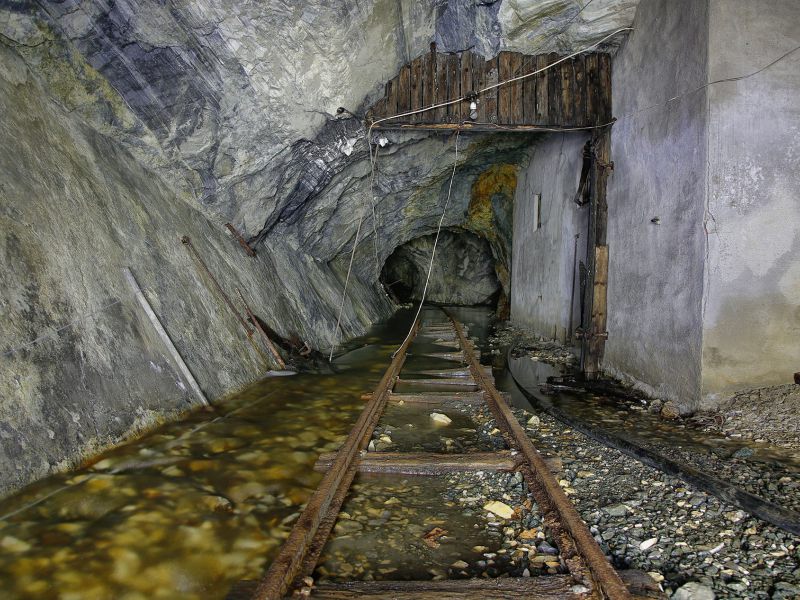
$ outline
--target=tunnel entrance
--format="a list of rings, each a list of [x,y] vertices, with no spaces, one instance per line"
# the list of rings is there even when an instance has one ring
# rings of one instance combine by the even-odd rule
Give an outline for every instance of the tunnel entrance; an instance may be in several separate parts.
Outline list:
[[[483,238],[463,230],[442,230],[436,249],[436,254],[425,298],[426,302],[445,305],[496,305],[501,288],[496,273],[494,260],[489,242]],[[413,239],[397,247],[384,264],[381,275],[381,282],[389,295],[399,303],[414,302],[422,299],[436,234]]]

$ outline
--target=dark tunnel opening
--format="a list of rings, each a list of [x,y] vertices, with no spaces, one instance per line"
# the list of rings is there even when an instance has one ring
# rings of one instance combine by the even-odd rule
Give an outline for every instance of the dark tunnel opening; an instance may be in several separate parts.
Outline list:
[[[399,304],[421,301],[424,292],[426,302],[439,305],[473,306],[480,305],[496,307],[501,290],[490,245],[487,240],[472,233],[458,229],[448,229],[441,232],[436,249],[435,259],[426,291],[425,286],[436,235],[432,234],[413,239],[397,247],[384,264],[380,279],[389,296]]]

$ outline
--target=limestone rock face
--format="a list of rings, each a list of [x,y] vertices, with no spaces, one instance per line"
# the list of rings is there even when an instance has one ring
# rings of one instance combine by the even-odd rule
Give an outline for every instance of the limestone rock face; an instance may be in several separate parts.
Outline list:
[[[442,231],[436,246],[436,253],[426,294],[426,300],[431,302],[467,305],[488,304],[493,300],[500,288],[494,268],[494,262],[488,241],[469,233]],[[383,279],[386,285],[393,284],[392,291],[418,301],[422,297],[434,244],[435,235],[428,235],[411,241],[397,248],[384,267]]]

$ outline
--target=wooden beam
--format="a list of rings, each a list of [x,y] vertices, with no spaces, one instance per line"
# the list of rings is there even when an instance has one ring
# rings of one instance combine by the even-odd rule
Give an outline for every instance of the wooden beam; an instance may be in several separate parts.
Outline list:
[[[555,123],[562,124],[561,104],[561,64],[549,68],[546,72],[548,79],[548,111],[550,122]],[[549,53],[547,59],[548,66],[553,64],[561,57],[554,53]]]
[[[574,116],[574,93],[573,89],[574,75],[574,68],[572,58],[560,64],[561,82],[561,104],[560,109],[561,115],[561,119],[560,123],[566,126],[574,126],[576,123]]]
[[[179,371],[188,384],[189,387],[194,393],[203,405],[208,406],[209,402],[160,321],[153,310],[149,302],[144,295],[135,277],[129,268],[125,266],[122,270],[124,276],[134,293],[135,298],[139,304],[178,368]]]
[[[496,87],[483,94],[482,101],[485,120],[481,122],[497,124],[497,114],[498,92]],[[499,80],[498,65],[498,59],[494,58],[484,62],[484,76],[483,74],[484,87],[488,87],[497,84]]]
[[[465,392],[433,393],[428,393],[422,394],[412,394],[394,393],[390,394],[388,401],[394,404],[415,404],[435,406],[446,404],[468,404],[475,405],[482,404],[484,400],[482,392]]]
[[[598,88],[599,75],[598,70],[598,58],[596,54],[591,54],[586,56],[585,61],[586,97],[586,121],[587,125],[596,125],[600,124],[600,120],[598,112],[599,99]]]
[[[524,79],[507,84],[511,95],[511,101],[510,124],[517,125],[524,123],[523,94]],[[510,55],[510,75],[512,79],[522,75],[523,55],[519,53],[515,52]]]
[[[612,118],[612,92],[611,88],[612,82],[612,68],[610,54],[603,53],[598,55],[599,71],[599,77],[598,86],[600,94],[600,100],[598,109],[599,115],[599,124],[605,124],[610,122]]]
[[[397,114],[397,90],[399,77],[395,77],[386,84],[386,116],[391,117]]]
[[[465,471],[473,471],[506,472],[515,470],[518,464],[518,459],[508,451],[498,452],[474,452],[462,454],[387,452],[368,452],[359,458],[358,468],[359,473],[385,473],[428,476]],[[335,460],[336,452],[321,454],[314,466],[315,471],[326,472]],[[560,459],[549,464],[551,469],[561,463]]]
[[[405,65],[400,69],[397,98],[397,109],[400,114],[410,111],[411,99],[411,65]],[[409,118],[405,118],[402,120],[408,122]]]
[[[447,54],[437,53],[436,58],[436,66],[437,72],[436,76],[437,104],[445,102],[449,99],[448,94],[447,63]],[[436,123],[446,123],[448,114],[447,107],[442,107],[435,110],[434,117]]]
[[[436,54],[435,49],[423,56],[423,74],[424,80],[422,88],[423,94],[423,99],[422,103],[423,107],[428,107],[434,105],[436,101]],[[434,111],[427,111],[421,114],[418,122],[423,123],[434,123]]]
[[[410,76],[410,110],[414,111],[423,108],[424,85],[423,56],[417,58],[411,63]],[[422,113],[410,116],[410,122],[417,123],[422,122]]]
[[[536,103],[535,124],[540,124],[550,123],[549,102],[549,93],[548,89],[549,83],[549,79],[547,71],[543,71],[536,76],[536,92],[537,98]],[[547,55],[538,55],[536,58],[536,69],[540,70],[544,68],[549,64]]]
[[[526,77],[523,81],[523,90],[522,94],[523,98],[523,123],[529,124],[536,123],[536,102],[537,98],[536,91],[536,76]],[[528,74],[536,71],[536,56],[527,55],[523,57],[522,70],[523,74]]]
[[[587,120],[586,109],[586,91],[585,68],[585,55],[580,55],[574,59],[573,64],[574,79],[573,84],[573,106],[574,124],[577,126],[586,126],[590,124]]]
[[[447,61],[448,100],[458,100],[461,96],[460,58],[458,54],[447,54]],[[459,123],[461,119],[461,102],[448,105],[447,110],[447,121],[451,123]]]
[[[526,600],[583,600],[593,597],[588,593],[572,591],[576,581],[569,575],[549,575],[523,578],[465,579],[460,580],[349,582],[340,584],[322,583],[315,585],[311,598],[323,600]],[[226,600],[242,600],[251,598],[257,582],[241,581],[229,593]]]

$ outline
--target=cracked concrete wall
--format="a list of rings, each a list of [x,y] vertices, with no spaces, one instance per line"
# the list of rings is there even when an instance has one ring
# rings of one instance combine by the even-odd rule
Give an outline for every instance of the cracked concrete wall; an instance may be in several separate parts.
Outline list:
[[[703,309],[703,406],[712,406],[741,388],[789,383],[800,368],[800,139],[800,49],[764,70],[760,70],[800,45],[800,4],[793,0],[764,0],[754,3],[743,0],[711,0],[709,22],[709,82],[754,74],[741,80],[716,83],[709,87],[708,165],[708,258]]]
[[[573,201],[580,182],[583,147],[589,137],[586,133],[548,134],[534,145],[528,166],[521,172],[514,203],[514,223],[511,310],[512,321],[532,329],[541,335],[565,342],[568,336],[571,309],[573,317],[573,329],[580,324],[580,290],[576,271],[575,294],[572,298],[573,271],[576,235],[578,235],[578,259],[585,261],[586,231],[588,220],[588,207],[579,208]],[[534,197],[541,193],[541,227],[534,229]]]
[[[611,158],[616,164],[608,186],[608,230],[609,262],[607,343],[603,368],[653,395],[674,400],[686,411],[696,408],[700,392],[701,375],[703,267],[705,256],[704,210],[706,202],[707,91],[700,89],[707,81],[707,11],[705,2],[690,0],[644,0],[639,4],[633,31],[613,61],[613,115],[619,119],[612,129]],[[651,223],[652,218],[660,218],[660,224]]]

